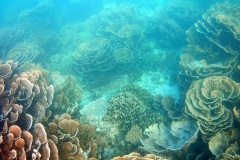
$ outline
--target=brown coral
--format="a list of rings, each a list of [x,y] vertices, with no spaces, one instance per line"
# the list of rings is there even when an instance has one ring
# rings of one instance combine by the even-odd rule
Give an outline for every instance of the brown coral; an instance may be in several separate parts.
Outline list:
[[[54,122],[49,123],[49,133],[52,133],[51,137],[54,142],[57,143],[58,150],[61,159],[81,159],[83,160],[88,158],[89,157],[96,157],[97,149],[97,147],[93,140],[93,138],[95,134],[95,127],[87,124],[83,124],[76,120],[72,120],[70,115],[66,114],[61,115],[63,116],[56,115],[54,118]]]

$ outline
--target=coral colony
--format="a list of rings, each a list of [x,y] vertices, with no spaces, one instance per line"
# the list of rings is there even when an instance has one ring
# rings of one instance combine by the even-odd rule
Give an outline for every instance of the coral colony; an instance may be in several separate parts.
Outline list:
[[[240,134],[239,130],[240,122],[240,58],[240,5],[238,1],[212,1],[206,4],[188,0],[170,0],[166,3],[156,1],[146,2],[141,1],[136,4],[122,4],[118,0],[114,3],[104,4],[95,11],[86,6],[93,15],[84,17],[79,21],[65,17],[63,13],[58,15],[55,9],[59,7],[55,1],[44,1],[25,9],[13,8],[13,15],[0,22],[4,24],[0,31],[0,160],[6,160],[12,159],[17,160],[127,160],[189,160],[208,159],[227,160],[240,159]],[[80,1],[72,0],[66,3],[72,7],[86,5]]]

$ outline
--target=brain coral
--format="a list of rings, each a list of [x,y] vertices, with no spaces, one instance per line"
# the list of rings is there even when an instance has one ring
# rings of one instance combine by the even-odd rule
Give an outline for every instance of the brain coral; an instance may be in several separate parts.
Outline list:
[[[86,75],[90,73],[97,72],[103,72],[107,71],[111,69],[115,66],[115,62],[113,49],[110,40],[102,38],[96,38],[96,39],[80,44],[75,52],[74,57],[75,66],[75,70],[79,73],[83,75]]]
[[[185,102],[186,102],[185,112],[190,115],[197,119],[202,133],[205,139],[208,139],[215,134],[220,131],[224,131],[228,129],[232,126],[233,120],[233,116],[230,110],[225,107],[223,103],[224,101],[233,102],[237,102],[240,98],[240,85],[229,78],[225,76],[214,76],[199,80],[192,84],[190,88],[186,94],[186,98]]]

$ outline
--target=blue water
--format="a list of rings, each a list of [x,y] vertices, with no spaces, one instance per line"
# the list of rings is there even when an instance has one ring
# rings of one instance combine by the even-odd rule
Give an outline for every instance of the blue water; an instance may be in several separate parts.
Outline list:
[[[185,99],[192,82],[212,76],[227,76],[239,83],[239,39],[239,30],[240,20],[238,11],[239,5],[238,1],[210,0],[84,0],[23,0],[19,1],[9,0],[0,0],[0,58],[5,64],[9,59],[19,63],[17,73],[44,69],[49,71],[48,84],[56,87],[52,105],[45,110],[53,112],[48,120],[42,122],[48,130],[47,123],[52,122],[55,115],[67,113],[71,115],[73,119],[78,119],[83,123],[95,126],[95,136],[91,138],[98,147],[96,156],[90,155],[89,148],[81,146],[86,154],[103,160],[125,155],[131,152],[139,152],[143,156],[150,153],[174,159],[210,159],[225,152],[230,155],[225,147],[214,149],[208,146],[209,140],[217,134],[211,133],[211,138],[199,131],[197,123],[203,121],[190,114],[201,109],[186,111]],[[225,103],[231,103],[228,114],[233,117],[233,104],[224,98]],[[236,117],[231,123],[230,129],[237,129]],[[137,135],[131,132],[135,126],[139,126],[140,130]],[[137,138],[134,142],[126,138],[129,133],[133,134],[132,139]],[[70,139],[60,141],[57,146],[60,153],[61,144]],[[23,68],[28,62],[37,65]],[[59,102],[58,96],[67,98]],[[227,145],[236,141],[231,139]],[[198,92],[196,97],[202,100]],[[84,143],[89,143],[90,139],[86,139]],[[221,15],[215,17],[213,13]],[[219,146],[223,145],[219,139]],[[222,136],[227,139],[224,133]],[[196,105],[195,100],[192,105]],[[184,151],[180,152],[183,147]]]

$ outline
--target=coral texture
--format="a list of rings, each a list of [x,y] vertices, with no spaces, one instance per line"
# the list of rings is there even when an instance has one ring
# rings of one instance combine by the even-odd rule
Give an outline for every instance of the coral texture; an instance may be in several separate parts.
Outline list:
[[[188,77],[192,77],[196,79],[203,78],[210,76],[223,76],[232,74],[234,62],[235,62],[239,54],[240,39],[239,39],[238,35],[240,31],[239,27],[240,19],[238,12],[240,7],[236,5],[226,4],[218,4],[212,6],[202,17],[203,19],[198,21],[195,26],[186,31],[187,36],[187,40],[189,44],[184,50],[185,54],[182,55],[180,64],[184,70],[179,73],[187,76]]]
[[[60,159],[75,159],[86,160],[89,158],[93,157],[93,158],[97,156],[97,146],[93,139],[93,138],[95,134],[95,127],[87,124],[83,124],[76,120],[71,119],[71,116],[67,114],[60,115],[62,116],[56,115],[54,118],[53,122],[49,123],[48,131],[50,134],[51,139],[56,143],[58,148]]]
[[[5,58],[5,57],[10,49],[22,38],[24,31],[24,30],[17,28],[4,28],[0,30],[0,51],[1,55],[0,58]]]
[[[180,121],[172,121],[171,124],[166,124],[162,122],[159,124],[156,123],[151,125],[147,128],[145,129],[144,134],[149,137],[145,139],[141,139],[141,142],[145,149],[149,151],[149,152],[153,152],[157,153],[162,152],[168,150],[177,150],[183,148],[188,145],[193,141],[196,139],[198,128],[195,121],[188,119],[183,119]]]
[[[107,112],[105,115],[104,120],[106,120],[113,124],[117,124],[121,130],[121,132],[126,132],[130,130],[132,126],[137,125],[141,128],[143,129],[155,122],[155,123],[159,122],[159,124],[162,120],[162,117],[160,113],[154,111],[151,106],[152,104],[152,98],[150,93],[146,90],[137,85],[126,85],[120,92],[115,94],[110,98],[109,103],[107,110]]]
[[[83,75],[86,75],[90,73],[97,72],[104,72],[109,70],[113,68],[115,64],[114,54],[110,39],[98,38],[93,40],[80,44],[75,52],[74,56],[75,62],[75,70],[79,73]]]
[[[240,99],[240,85],[229,78],[224,76],[213,76],[205,79],[199,80],[191,85],[190,89],[186,94],[186,98],[185,102],[186,102],[185,112],[190,115],[197,119],[202,133],[205,139],[208,139],[219,131],[223,131],[228,129],[232,126],[233,122],[233,115],[230,110],[225,107],[223,103],[224,101],[235,102]]]
[[[139,153],[133,152],[129,154],[122,157],[119,156],[112,159],[113,160],[132,160],[136,159],[147,160],[168,160],[159,156],[157,156],[154,154],[147,154],[146,156],[142,157]]]
[[[54,92],[53,105],[51,106],[51,110],[56,114],[60,114],[64,112],[65,112],[69,114],[73,114],[77,112],[78,110],[78,101],[79,103],[82,99],[82,90],[78,84],[77,83],[77,78],[71,75],[62,76],[59,72],[54,72],[52,73],[51,73],[49,78],[54,88]]]
[[[17,61],[19,62],[19,66],[25,63],[26,61],[33,62],[37,56],[43,55],[43,49],[36,45],[31,43],[18,43],[17,45],[8,52],[6,59],[8,60],[12,60]]]
[[[131,142],[133,144],[137,145],[140,141],[140,139],[143,139],[142,129],[138,126],[133,126],[127,133],[125,138],[126,140]]]

